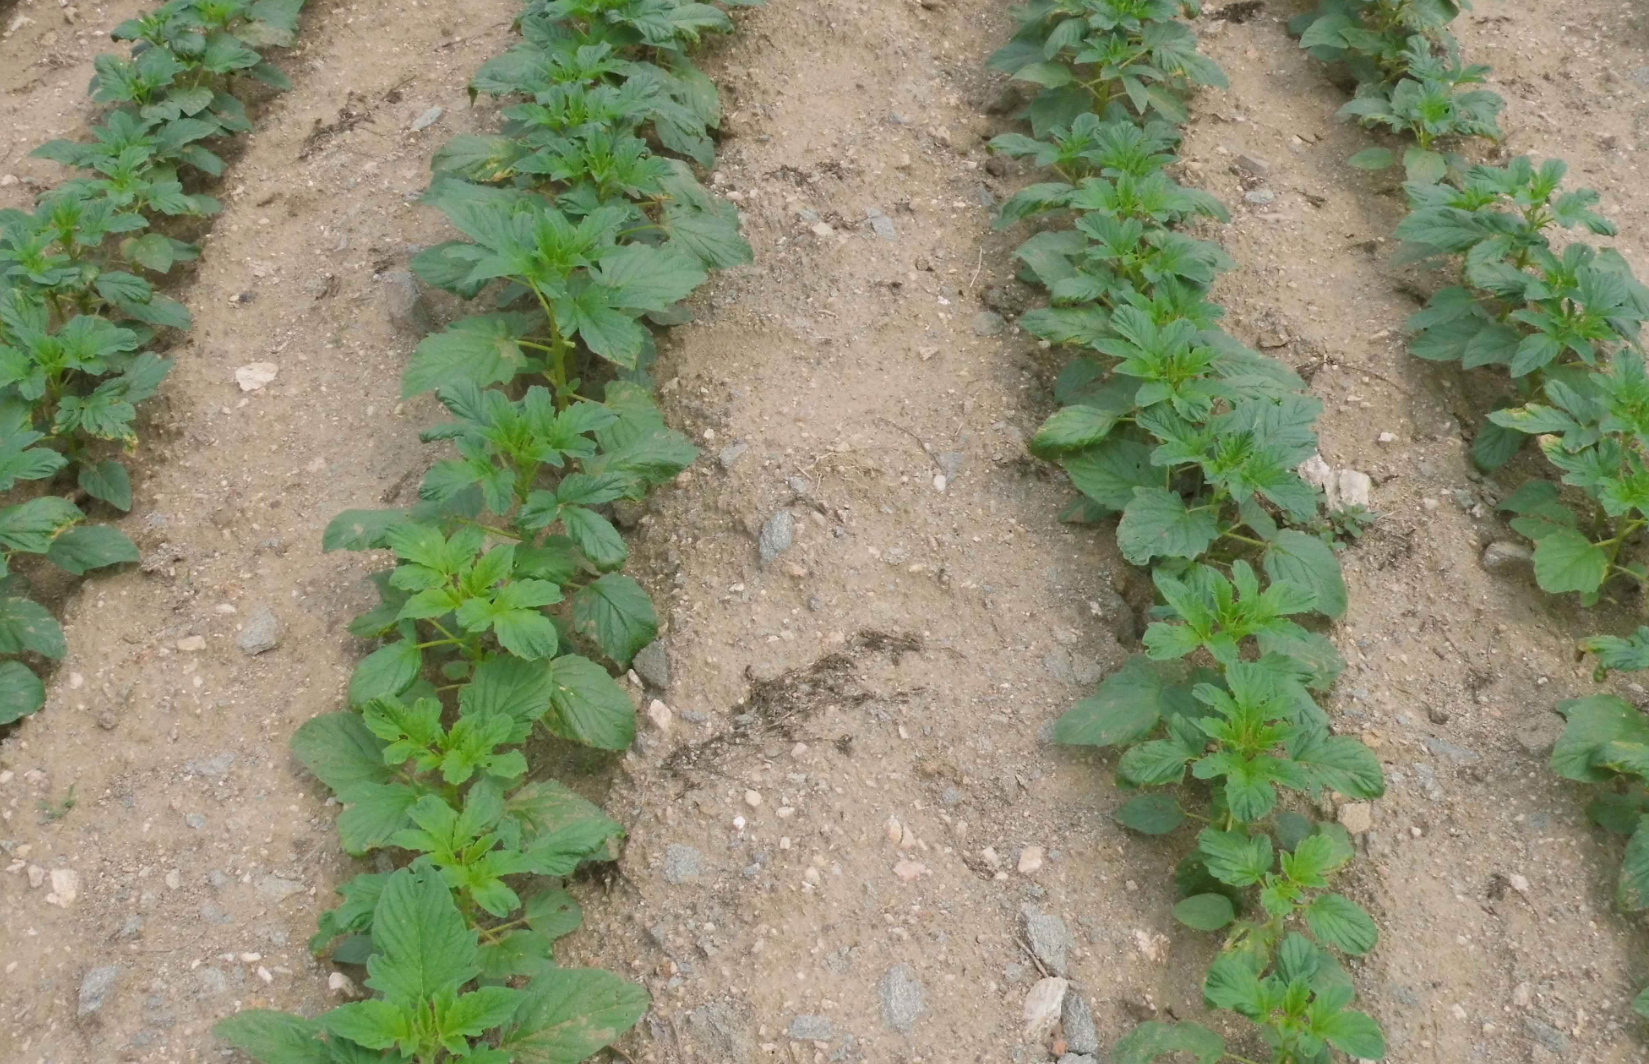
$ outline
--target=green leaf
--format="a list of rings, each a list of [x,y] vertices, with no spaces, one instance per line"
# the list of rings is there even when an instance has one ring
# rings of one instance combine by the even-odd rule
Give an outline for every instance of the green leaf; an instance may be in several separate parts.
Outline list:
[[[1188,510],[1184,500],[1174,491],[1161,488],[1138,488],[1124,510],[1117,531],[1117,542],[1124,559],[1135,565],[1148,565],[1153,557],[1195,558],[1203,554],[1218,536],[1217,516],[1212,508]]]
[[[1369,170],[1383,170],[1395,164],[1395,155],[1388,149],[1377,147],[1371,147],[1359,151],[1346,160],[1348,165],[1358,169]]]
[[[407,398],[462,382],[472,383],[479,387],[509,381],[527,368],[527,356],[518,341],[531,334],[534,317],[523,314],[498,313],[472,316],[457,321],[443,331],[426,337],[418,346],[403,376],[402,395]]]
[[[349,689],[350,704],[357,707],[377,698],[399,695],[412,685],[422,668],[422,653],[412,639],[401,639],[380,648],[369,655],[358,664],[351,678]]]
[[[1124,826],[1147,835],[1164,835],[1172,832],[1184,823],[1185,816],[1178,803],[1172,796],[1164,794],[1148,794],[1135,797],[1113,812],[1113,818]]]
[[[453,1037],[476,1038],[508,1021],[517,1007],[522,992],[508,987],[486,985],[455,999],[437,999],[435,1005],[435,1023],[448,1045]]]
[[[1203,990],[1205,999],[1215,1007],[1232,1010],[1255,1020],[1266,1013],[1264,1006],[1265,991],[1258,977],[1242,955],[1235,953],[1222,953],[1213,962],[1206,977]]]
[[[524,917],[532,929],[552,940],[570,934],[580,926],[582,918],[581,908],[572,895],[563,889],[544,889],[524,902]]]
[[[560,512],[567,534],[598,570],[609,571],[622,567],[627,557],[627,546],[622,537],[609,521],[594,511],[580,506],[564,506]]]
[[[436,872],[403,869],[392,874],[384,887],[373,917],[373,939],[377,952],[369,963],[367,985],[383,994],[392,1003],[420,1003],[456,989],[474,977],[477,933],[469,928],[454,902],[451,892]]]
[[[1318,537],[1293,529],[1281,529],[1270,542],[1263,558],[1263,567],[1272,581],[1288,581],[1311,591],[1316,597],[1315,610],[1332,619],[1342,617],[1348,605],[1347,592],[1338,558],[1331,547]]]
[[[386,535],[391,528],[409,521],[408,511],[396,509],[346,510],[333,518],[324,531],[321,546],[323,551],[380,549],[388,546]]]
[[[1113,1064],[1152,1064],[1164,1055],[1179,1053],[1191,1054],[1193,1064],[1217,1064],[1225,1055],[1225,1043],[1220,1035],[1194,1022],[1167,1023],[1159,1021],[1148,1021],[1135,1028],[1115,1045],[1111,1058]]]
[[[1362,955],[1373,949],[1378,940],[1378,929],[1369,914],[1349,898],[1333,893],[1324,893],[1315,898],[1305,910],[1306,920],[1313,933],[1320,941],[1353,955]]]
[[[1262,835],[1250,837],[1240,832],[1207,827],[1198,834],[1198,847],[1210,873],[1222,882],[1239,887],[1248,886],[1258,882],[1271,870],[1274,855],[1269,837]]]
[[[1329,734],[1326,724],[1318,722],[1302,725],[1289,744],[1289,756],[1307,772],[1318,787],[1338,791],[1350,797],[1365,800],[1377,799],[1385,793],[1383,774],[1378,758],[1367,746],[1354,736]]]
[[[1121,511],[1133,501],[1135,489],[1160,486],[1162,474],[1150,462],[1150,448],[1132,439],[1112,439],[1098,445],[1065,457],[1059,460],[1075,487],[1089,498],[1110,510]]]
[[[1609,671],[1637,671],[1649,668],[1649,627],[1639,626],[1635,632],[1627,637],[1600,635],[1581,640],[1577,645],[1582,652],[1594,654],[1598,660],[1593,680],[1601,681]]]
[[[1075,76],[1069,66],[1063,63],[1054,61],[1038,61],[1021,67],[1013,73],[1014,79],[1032,82],[1047,88],[1057,88],[1071,83]]]
[[[511,1055],[516,1064],[577,1064],[611,1043],[640,1020],[651,1002],[646,990],[609,972],[596,969],[556,969],[540,976],[527,987],[512,1023],[506,1030],[498,1048]]]
[[[63,658],[67,652],[67,643],[61,626],[45,607],[29,599],[15,596],[0,597],[0,653],[13,654],[28,650],[54,660]]]
[[[102,460],[93,465],[82,465],[78,475],[78,486],[92,497],[109,504],[124,512],[130,511],[132,503],[131,485],[128,471],[120,462],[112,460]]]
[[[272,1010],[250,1009],[227,1017],[213,1026],[212,1033],[219,1039],[245,1052],[261,1064],[332,1064],[333,1058],[325,1042],[319,1039],[320,1025],[314,1021]]]
[[[39,710],[45,703],[45,690],[42,681],[29,667],[18,661],[0,662],[0,725],[10,724]]]
[[[615,663],[627,667],[636,653],[657,637],[658,623],[650,598],[632,577],[607,573],[582,589],[572,598],[572,618],[575,631],[594,641]]]
[[[635,719],[634,706],[625,692],[600,665],[582,656],[566,655],[548,663],[553,711],[544,718],[546,726],[555,734],[598,749],[625,750],[634,739]]]
[[[140,558],[138,547],[123,533],[108,525],[81,525],[69,529],[54,539],[47,554],[47,559],[71,574],[82,575],[88,570],[122,563],[137,562]]]
[[[1599,589],[1608,571],[1609,560],[1606,552],[1578,531],[1557,528],[1537,541],[1534,554],[1534,567],[1537,584],[1545,591],[1553,594],[1572,591],[1591,593]]]
[[[1235,909],[1230,899],[1223,894],[1205,893],[1185,898],[1174,906],[1173,915],[1182,923],[1197,930],[1212,932],[1228,925],[1235,919]]]
[[[1063,408],[1047,419],[1029,443],[1030,453],[1047,460],[1054,460],[1063,454],[1096,445],[1106,437],[1122,417],[1131,411],[1133,402],[1119,391],[1099,392],[1099,399],[1108,401],[1105,406],[1084,403]]]
[[[1645,990],[1639,993],[1632,1003],[1632,1010],[1640,1016],[1649,1019],[1649,988],[1645,988]]]
[[[1066,745],[1108,746],[1126,744],[1147,734],[1166,713],[1190,713],[1196,706],[1188,687],[1170,682],[1181,675],[1182,670],[1170,664],[1153,662],[1142,655],[1134,655],[1102,683],[1098,691],[1066,712],[1055,725],[1054,742]]]
[[[524,659],[539,660],[551,657],[559,647],[559,637],[550,618],[538,610],[522,609],[502,610],[492,617],[492,629],[501,646],[511,654]]]
[[[1434,151],[1411,146],[1405,150],[1404,163],[1407,180],[1412,183],[1423,184],[1432,184],[1442,181],[1447,172],[1447,164],[1443,155]]]
[[[1341,1010],[1324,1017],[1313,1026],[1313,1031],[1336,1048],[1354,1058],[1377,1061],[1385,1058],[1386,1046],[1381,1031],[1376,1021],[1364,1013],[1354,1010]]]
[[[411,824],[410,811],[420,798],[419,793],[407,785],[392,783],[360,786],[354,789],[346,799],[347,807],[335,823],[340,843],[347,853],[357,856],[387,845],[397,833]]]
[[[338,712],[311,718],[296,730],[290,744],[294,754],[312,773],[343,799],[363,786],[385,783],[395,776],[394,768],[385,764],[382,753],[385,744],[371,733],[357,712]]]
[[[531,728],[552,706],[552,686],[549,663],[502,655],[484,662],[476,668],[472,678],[459,694],[461,710],[464,714],[503,713],[517,722],[517,730],[509,741],[522,742],[530,733]]]
[[[1622,910],[1630,912],[1649,908],[1649,817],[1645,817],[1629,840],[1626,848],[1618,882],[1617,901]]]
[[[25,553],[44,554],[49,550],[52,540],[62,531],[81,519],[84,515],[79,509],[67,500],[57,496],[46,495],[0,510],[0,546]]]
[[[550,960],[552,951],[550,939],[536,930],[518,929],[491,943],[483,943],[478,949],[478,965],[483,979],[504,980],[516,975],[535,976],[553,967]]]
[[[152,232],[132,240],[125,248],[125,253],[128,259],[152,271],[163,274],[169,271],[175,260],[172,240],[161,233]]]
[[[1603,747],[1614,742],[1649,742],[1649,720],[1628,702],[1614,695],[1599,694],[1578,699],[1564,700],[1555,708],[1568,720],[1565,729],[1554,745],[1550,760],[1551,769],[1561,777],[1582,782],[1606,782],[1613,775],[1610,771],[1594,766],[1594,759]]]

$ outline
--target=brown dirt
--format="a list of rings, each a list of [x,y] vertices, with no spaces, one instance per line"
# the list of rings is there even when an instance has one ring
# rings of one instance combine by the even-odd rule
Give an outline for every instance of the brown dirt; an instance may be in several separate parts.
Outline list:
[[[1006,127],[983,59],[1010,31],[1004,10],[985,1],[780,3],[742,16],[743,32],[708,59],[731,111],[717,183],[738,198],[757,263],[720,276],[664,345],[661,378],[670,415],[707,453],[635,530],[642,566],[667,620],[674,727],[639,740],[608,800],[632,834],[617,876],[581,885],[589,925],[571,951],[645,981],[657,1006],[627,1047],[638,1060],[1043,1060],[1045,1049],[1020,1045],[1018,1012],[1035,973],[1017,939],[1023,903],[1063,916],[1078,940],[1071,962],[1108,1044],[1142,1015],[1198,1015],[1197,981],[1214,943],[1173,924],[1167,874],[1184,844],[1132,838],[1107,818],[1117,799],[1102,761],[1046,746],[1044,726],[1132,649],[1134,583],[1101,530],[1057,524],[1068,490],[1022,446],[1048,408],[1057,359],[1023,335],[977,336],[986,300],[1010,314],[1029,297],[1010,281],[1013,236],[992,233],[981,187],[999,200],[1030,174],[987,169],[983,140]],[[16,1061],[193,1061],[217,1054],[205,1028],[238,1004],[320,1011],[332,998],[303,945],[334,883],[354,870],[337,849],[325,796],[285,752],[298,722],[336,707],[359,648],[343,627],[365,601],[366,558],[318,554],[319,530],[338,509],[403,501],[432,454],[415,439],[431,404],[399,402],[398,372],[414,340],[390,329],[373,278],[442,233],[436,217],[409,204],[441,139],[492,121],[463,98],[466,76],[505,45],[505,0],[453,8],[360,0],[307,11],[290,93],[271,102],[219,193],[227,204],[183,297],[199,321],[152,415],[127,528],[154,565],[90,582],[66,606],[72,655],[55,674],[48,706],[0,745],[0,805],[15,874],[0,875],[0,993]],[[1233,87],[1198,100],[1185,171],[1237,214],[1217,235],[1242,267],[1218,286],[1231,331],[1311,375],[1327,461],[1373,474],[1381,522],[1345,555],[1353,607],[1333,635],[1351,663],[1331,707],[1378,750],[1392,780],[1348,889],[1377,915],[1384,937],[1357,980],[1403,1063],[1647,1059],[1626,1002],[1646,977],[1644,931],[1610,905],[1619,846],[1584,823],[1582,796],[1545,770],[1557,699],[1592,689],[1570,651],[1576,635],[1629,623],[1626,609],[1587,614],[1477,560],[1485,543],[1508,534],[1491,511],[1518,472],[1477,479],[1464,456],[1493,379],[1466,381],[1410,360],[1396,331],[1425,281],[1387,264],[1400,203],[1390,181],[1342,165],[1368,138],[1333,121],[1340,90],[1282,32],[1290,8],[1272,5],[1242,24],[1199,23]],[[1642,19],[1626,7],[1505,0],[1462,20],[1467,56],[1494,64],[1513,150],[1564,155],[1622,226],[1621,250],[1648,274],[1649,207],[1635,166],[1649,103]],[[0,173],[51,181],[56,168],[21,156],[82,119],[89,55],[126,7],[82,8],[73,28],[41,0],[13,8],[37,20],[0,44]],[[902,963],[923,983],[925,1010],[907,1036],[883,1025],[876,983]],[[251,659],[235,648],[236,627],[258,603],[272,606],[285,628],[279,650]],[[103,964],[121,964],[121,981],[94,1021],[75,1018],[80,978]],[[796,545],[763,568],[754,533],[784,506],[796,515]],[[65,909],[28,884],[27,866],[78,871],[79,897]],[[310,130],[344,109],[373,115],[300,159]],[[784,1037],[796,1014],[829,1016],[834,1036],[817,1046]],[[232,370],[265,359],[282,367],[273,385],[243,397]],[[670,845],[696,849],[702,873],[674,885],[662,873]],[[37,811],[73,786],[79,803],[55,821]],[[423,135],[407,126],[436,102],[447,114]],[[1239,153],[1270,164],[1258,177],[1232,170]],[[1038,872],[1015,870],[1028,846],[1046,851]],[[889,242],[867,220],[873,207],[894,224]],[[21,185],[0,189],[0,206],[27,203]],[[890,816],[908,829],[908,846],[888,841]]]

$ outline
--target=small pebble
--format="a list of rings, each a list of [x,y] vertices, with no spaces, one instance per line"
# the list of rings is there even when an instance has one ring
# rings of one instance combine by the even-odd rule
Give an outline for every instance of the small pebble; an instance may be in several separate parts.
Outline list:
[[[1034,873],[1043,866],[1043,849],[1039,846],[1027,846],[1021,852],[1016,866],[1019,873],[1027,875]]]

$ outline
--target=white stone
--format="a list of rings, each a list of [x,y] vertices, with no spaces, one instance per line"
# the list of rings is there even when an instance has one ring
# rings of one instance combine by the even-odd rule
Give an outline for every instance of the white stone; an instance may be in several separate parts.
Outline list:
[[[178,650],[188,652],[200,651],[205,648],[206,642],[204,637],[199,635],[193,635],[182,638],[178,641],[177,646]]]
[[[897,845],[901,841],[903,834],[902,826],[899,820],[894,816],[890,816],[884,825],[884,831],[889,842]]]
[[[1339,807],[1337,817],[1340,824],[1353,836],[1365,833],[1372,829],[1372,805],[1368,803],[1346,803]]]
[[[763,798],[760,793],[752,789],[747,789],[744,793],[744,800],[745,804],[752,808],[759,808],[763,803]]]
[[[661,733],[668,733],[671,727],[673,719],[672,711],[662,701],[655,699],[650,702],[647,712],[647,717],[654,727]]]
[[[67,909],[77,898],[80,886],[80,874],[73,869],[57,868],[50,871],[51,892],[46,897],[47,902]]]
[[[251,392],[260,390],[276,378],[279,368],[274,362],[254,362],[238,368],[233,373],[242,392]]]
[[[1052,1033],[1061,1016],[1065,996],[1069,987],[1069,982],[1063,978],[1047,977],[1034,984],[1026,997],[1023,1010],[1024,1028],[1024,1041],[1035,1044],[1045,1041]]]
[[[1043,866],[1043,849],[1039,846],[1027,846],[1021,851],[1018,861],[1017,868],[1020,873],[1028,875],[1037,871]]]

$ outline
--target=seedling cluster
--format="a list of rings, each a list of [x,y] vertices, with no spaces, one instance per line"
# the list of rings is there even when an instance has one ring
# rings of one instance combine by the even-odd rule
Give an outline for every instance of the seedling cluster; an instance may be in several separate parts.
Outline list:
[[[32,555],[76,576],[140,557],[133,542],[115,527],[95,522],[98,505],[128,512],[132,504],[131,478],[119,456],[137,448],[136,406],[153,395],[172,365],[161,353],[192,322],[186,308],[154,287],[178,265],[198,258],[196,239],[220,204],[198,190],[225,170],[217,149],[251,128],[244,101],[260,89],[287,89],[286,77],[259,50],[291,44],[304,0],[172,0],[149,14],[117,25],[113,38],[132,42],[131,55],[98,55],[89,91],[104,110],[90,142],[53,140],[30,153],[83,172],[38,197],[33,211],[0,210],[0,493],[0,656],[0,726],[36,712],[45,702],[44,685],[29,661],[61,659],[68,651],[63,628],[31,594]]]
[[[1117,783],[1136,794],[1114,813],[1121,824],[1145,835],[1171,835],[1191,820],[1202,825],[1176,873],[1176,918],[1190,927],[1226,936],[1202,986],[1205,1003],[1255,1022],[1274,1064],[1317,1064],[1337,1050],[1362,1059],[1382,1059],[1385,1040],[1372,1017],[1349,1007],[1355,995],[1341,956],[1363,956],[1379,935],[1367,911],[1329,886],[1356,852],[1343,827],[1313,821],[1294,808],[1329,792],[1364,800],[1384,793],[1380,762],[1356,737],[1334,735],[1316,697],[1333,685],[1344,663],[1328,638],[1294,618],[1338,618],[1347,607],[1345,586],[1323,514],[1321,495],[1295,471],[1317,448],[1314,424],[1321,407],[1291,370],[1222,332],[1210,285],[1234,263],[1216,246],[1182,230],[1189,222],[1227,217],[1217,200],[1170,177],[1189,96],[1200,86],[1226,83],[1179,16],[1199,14],[1195,0],[1040,0],[1015,11],[1021,28],[990,65],[1040,89],[1022,113],[1034,135],[1008,134],[993,140],[994,149],[1047,167],[1058,180],[1028,186],[1003,206],[1001,226],[1035,218],[1042,228],[1017,249],[1023,277],[1048,289],[1050,305],[1022,316],[1025,330],[1076,353],[1055,388],[1061,407],[1034,435],[1032,453],[1062,466],[1082,496],[1064,516],[1086,523],[1118,513],[1117,541],[1125,561],[1150,568],[1160,598],[1138,654],[1057,722],[1055,739],[1066,744],[1117,748]],[[1201,1023],[1150,1021],[1128,1034],[1113,1050],[1117,1064],[1142,1064],[1182,1052],[1202,1064],[1249,1060]]]
[[[1474,164],[1440,144],[1459,146],[1470,137],[1501,139],[1495,119],[1504,101],[1488,90],[1459,91],[1459,86],[1482,81],[1490,68],[1460,65],[1458,44],[1446,29],[1462,8],[1450,0],[1326,0],[1318,10],[1293,22],[1303,46],[1319,59],[1342,64],[1359,82],[1356,98],[1341,112],[1414,139],[1404,154],[1410,212],[1397,229],[1401,258],[1450,268],[1457,283],[1440,288],[1408,323],[1413,355],[1466,368],[1503,367],[1511,388],[1473,441],[1472,459],[1486,472],[1503,466],[1533,437],[1557,476],[1530,479],[1500,503],[1513,529],[1533,542],[1535,580],[1547,593],[1577,592],[1588,607],[1619,586],[1643,598],[1649,579],[1641,532],[1649,521],[1649,381],[1640,334],[1649,313],[1649,293],[1617,250],[1587,243],[1585,236],[1614,237],[1616,226],[1593,209],[1601,198],[1593,189],[1563,189],[1566,162],[1516,157],[1504,166]],[[1618,905],[1627,912],[1649,909],[1649,727],[1640,711],[1616,696],[1599,694],[1558,704],[1568,724],[1552,755],[1552,768],[1564,778],[1610,787],[1588,807],[1594,822],[1629,838],[1619,879]],[[1599,683],[1612,671],[1649,669],[1649,627],[1626,637],[1600,635],[1580,642],[1580,652],[1594,655]],[[1358,153],[1350,162],[1376,169],[1393,161],[1392,152],[1379,148]],[[1648,989],[1634,1000],[1633,1010],[1649,1018]]]
[[[666,424],[650,392],[654,325],[687,320],[681,302],[716,269],[751,260],[734,208],[701,187],[687,161],[710,167],[721,113],[717,89],[686,55],[703,34],[734,28],[723,8],[677,0],[532,0],[517,21],[522,43],[482,67],[470,90],[509,99],[500,135],[455,137],[437,152],[424,202],[443,212],[461,236],[418,254],[413,272],[477,308],[421,342],[403,377],[407,397],[433,391],[452,419],[422,433],[448,454],[428,470],[413,508],[345,511],[325,530],[324,550],[390,551],[395,565],[372,576],[381,604],[354,619],[352,633],[382,644],[359,663],[349,683],[349,709],[311,719],[293,737],[293,752],[346,806],[336,825],[348,853],[392,856],[399,869],[359,874],[339,887],[342,904],[325,914],[310,947],[340,963],[365,964],[371,996],[311,1019],[265,1010],[245,1010],[218,1023],[217,1034],[265,1064],[344,1064],[383,1059],[574,1064],[610,1044],[639,1020],[650,1002],[644,989],[610,972],[557,966],[553,943],[580,925],[580,908],[557,883],[586,863],[613,860],[622,827],[562,783],[534,774],[524,749],[537,732],[599,751],[624,751],[635,737],[635,707],[607,668],[624,669],[660,628],[649,595],[624,569],[628,548],[608,516],[614,503],[638,501],[696,460],[696,448]]]

